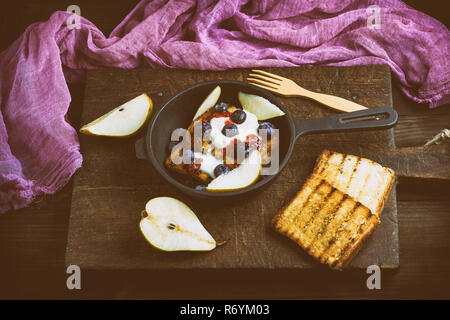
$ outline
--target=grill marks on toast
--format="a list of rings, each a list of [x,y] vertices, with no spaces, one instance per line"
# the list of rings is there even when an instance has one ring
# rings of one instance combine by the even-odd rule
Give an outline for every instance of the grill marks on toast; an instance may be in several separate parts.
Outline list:
[[[342,269],[351,259],[368,233],[366,231],[375,228],[379,221],[378,217],[371,214],[369,209],[334,187],[325,180],[313,174],[304,185],[302,189],[292,201],[274,217],[272,222],[274,229],[290,238],[304,248],[313,257],[335,269]]]
[[[341,171],[339,171],[340,175],[340,180],[343,186],[344,185],[345,185],[345,189],[350,189],[350,185],[352,181],[356,181],[353,178],[359,167],[359,165],[361,158],[348,157],[345,154],[343,162],[344,164],[342,167]]]
[[[343,198],[343,193],[339,192],[334,188],[323,180],[322,179],[322,184],[326,185],[328,193],[323,201],[321,208],[315,212],[313,217],[311,218],[310,223],[304,231],[305,238],[304,243],[305,250],[312,244],[316,238],[320,238],[320,235],[325,227],[325,219],[331,215],[339,205]]]
[[[314,171],[314,173],[325,179],[332,185],[343,192],[348,194],[357,201],[359,201],[371,210],[376,215],[380,215],[393,184],[394,180],[394,174],[393,170],[386,168],[375,162],[361,157],[333,152],[326,150],[318,157]]]
[[[350,205],[348,210],[344,213],[340,224],[336,226],[335,232],[334,236],[330,239],[319,257],[318,257],[322,263],[326,263],[334,253],[334,255],[342,250],[343,243],[345,240],[341,241],[342,239],[348,231],[348,225],[351,220],[355,214],[357,208],[360,204],[352,202]]]
[[[306,249],[307,233],[307,232],[311,223],[318,214],[322,211],[323,207],[327,206],[327,202],[332,192],[332,187],[323,180],[322,179],[315,189],[315,190],[304,204],[302,210],[303,215],[297,215],[293,222],[298,226],[298,236],[303,242]]]
[[[394,172],[370,160],[351,155],[342,154],[326,150],[318,157],[313,173],[305,183],[294,199],[274,217],[272,224],[275,230],[285,235],[300,245],[313,257],[334,269],[342,270],[359,250],[364,242],[380,222],[379,217],[394,181]]]
[[[284,208],[290,207],[292,210],[287,211],[284,216],[279,216],[278,218],[282,219],[284,224],[289,224],[293,223],[293,221],[297,216],[297,212],[302,211],[304,206],[308,203],[310,197],[320,186],[319,180],[315,180],[309,179],[306,184],[306,186],[301,189],[290,203]]]
[[[326,151],[336,156],[332,157],[322,157],[317,160],[315,168],[317,174],[321,175],[324,179],[329,179],[334,178],[338,174],[337,170],[336,172],[332,172],[330,171],[326,172],[327,167],[330,166],[337,167],[341,167],[343,164],[345,160],[346,155],[344,154],[340,154],[329,151]]]
[[[336,208],[334,215],[328,217],[326,221],[325,220],[326,227],[324,227],[324,231],[321,235],[316,238],[310,247],[308,252],[314,257],[321,260],[320,257],[322,257],[331,245],[335,243],[338,235],[338,231],[343,222],[349,218],[349,215],[352,215],[355,206],[355,202],[344,193],[342,200]]]
[[[308,243],[307,248],[310,254],[314,255],[313,253],[317,251],[316,244],[324,239],[327,234],[332,234],[332,232],[328,232],[331,222],[337,218],[337,214],[342,207],[344,203],[348,196],[339,192],[334,194],[338,200],[337,204],[333,207],[330,206],[330,209],[327,216],[324,212],[321,217],[315,220],[316,226],[315,230],[311,232],[313,236],[311,237],[311,241]]]
[[[359,235],[361,235],[369,217],[371,216],[370,212],[371,211],[364,207],[364,212],[361,212],[361,215],[356,215],[358,216],[356,220],[353,225],[353,228],[349,229],[349,232],[347,240],[348,241],[344,248],[339,250],[338,254],[330,258],[328,264],[329,262],[333,268],[339,265],[337,264],[342,264],[342,259],[341,262],[338,258],[340,255],[345,257],[349,250],[355,242],[359,240]],[[355,215],[357,210],[355,208]]]
[[[363,240],[365,236],[363,232],[366,228],[366,227],[374,229],[378,223],[378,217],[373,215],[373,219],[369,219],[370,213],[369,209],[359,203],[356,203],[353,208],[348,217],[340,227],[337,235],[336,236],[336,241],[329,246],[322,255],[321,261],[331,266],[331,267],[340,269],[348,263],[350,259],[345,259],[348,253],[350,248],[352,248],[355,243]]]

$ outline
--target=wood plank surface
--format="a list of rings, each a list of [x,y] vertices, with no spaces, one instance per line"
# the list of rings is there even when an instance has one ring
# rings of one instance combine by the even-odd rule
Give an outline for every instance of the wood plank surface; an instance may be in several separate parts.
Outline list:
[[[255,268],[278,269],[322,267],[294,243],[271,230],[269,222],[276,212],[294,196],[312,170],[316,157],[325,148],[340,152],[359,155],[365,150],[383,150],[379,147],[394,148],[393,129],[387,130],[329,134],[320,134],[302,137],[298,141],[289,163],[273,183],[259,194],[245,199],[232,200],[224,204],[206,202],[187,197],[165,182],[148,162],[136,159],[133,151],[135,138],[121,140],[86,136],[80,136],[81,148],[84,158],[83,166],[75,176],[66,262],[90,269],[126,269],[165,268],[187,269],[198,268]],[[179,70],[121,70],[108,69],[88,72],[82,120],[83,124],[91,121],[112,108],[144,92],[148,93],[154,101],[156,110],[175,93],[195,83],[216,79],[229,79],[244,80],[249,71],[244,69],[221,72],[210,72]],[[141,211],[148,200],[157,196],[172,196],[185,202],[191,207],[211,234],[219,241],[226,240],[227,244],[208,253],[165,253],[150,248],[140,234],[137,226]],[[267,70],[293,79],[308,89],[338,95],[369,107],[388,106],[392,105],[389,68],[381,65],[350,68],[327,67],[272,68]],[[398,267],[398,229],[394,187],[382,214],[382,222],[352,263],[350,267],[364,267],[374,264],[389,268]],[[337,113],[310,100],[299,98],[281,98],[282,102],[294,116],[306,119],[317,118]]]

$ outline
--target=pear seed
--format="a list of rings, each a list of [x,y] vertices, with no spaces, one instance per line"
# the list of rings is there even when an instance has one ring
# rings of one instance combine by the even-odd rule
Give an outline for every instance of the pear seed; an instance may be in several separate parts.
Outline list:
[[[177,227],[176,226],[174,223],[169,223],[167,227],[168,229],[173,230]]]

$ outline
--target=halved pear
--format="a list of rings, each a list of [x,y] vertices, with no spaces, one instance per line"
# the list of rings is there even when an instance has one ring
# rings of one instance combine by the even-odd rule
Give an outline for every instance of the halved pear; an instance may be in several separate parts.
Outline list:
[[[256,115],[259,121],[265,120],[276,117],[285,115],[285,113],[275,105],[268,100],[262,97],[255,95],[239,92],[238,94],[238,98],[244,110],[248,111]]]
[[[158,197],[147,202],[145,209],[147,216],[142,218],[139,225],[142,233],[148,242],[156,248],[165,251],[210,251],[216,247],[216,242],[203,226],[193,211],[186,205],[182,202],[176,199],[168,197]]]
[[[210,182],[207,187],[206,190],[214,192],[223,192],[241,189],[245,188],[251,185],[256,182],[260,175],[262,166],[262,160],[260,152],[257,150],[253,150],[245,160],[236,168],[232,170],[228,173],[219,176]]]
[[[198,109],[193,119],[194,120],[195,120],[200,116],[211,108],[214,107],[218,100],[221,94],[221,90],[220,86],[217,86],[207,97],[202,103]]]
[[[128,137],[138,132],[144,125],[151,116],[153,106],[152,101],[147,94],[143,94],[112,110],[99,118],[83,126],[80,130],[81,133],[100,136],[117,137]]]

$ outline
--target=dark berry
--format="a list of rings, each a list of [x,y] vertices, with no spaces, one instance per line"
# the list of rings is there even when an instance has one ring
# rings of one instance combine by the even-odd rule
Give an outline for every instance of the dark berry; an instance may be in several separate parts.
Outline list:
[[[227,137],[232,137],[238,134],[238,129],[236,125],[231,123],[227,124],[225,124],[222,130],[222,134]]]
[[[237,110],[232,113],[231,118],[232,121],[237,124],[242,124],[246,119],[246,113],[244,111],[240,110]]]
[[[234,144],[235,152],[235,159],[242,160],[244,159],[240,159],[238,158],[244,156],[245,158],[248,157],[248,156],[250,152],[250,148],[249,143],[241,141],[236,140]]]
[[[210,135],[212,128],[211,124],[208,122],[203,122],[202,125],[202,132],[203,138],[205,141],[209,141],[210,137]]]
[[[267,137],[269,137],[271,136],[272,130],[276,128],[272,123],[268,122],[263,122],[259,125],[258,129],[267,132]]]
[[[211,124],[208,122],[203,122],[202,125],[202,133],[205,134],[205,132],[206,132],[212,129]]]
[[[229,167],[224,164],[220,164],[215,167],[214,172],[215,177],[217,177],[223,174],[225,174],[229,172]]]
[[[221,102],[217,104],[216,103],[215,108],[216,112],[226,112],[228,109],[228,105],[225,103]]]

